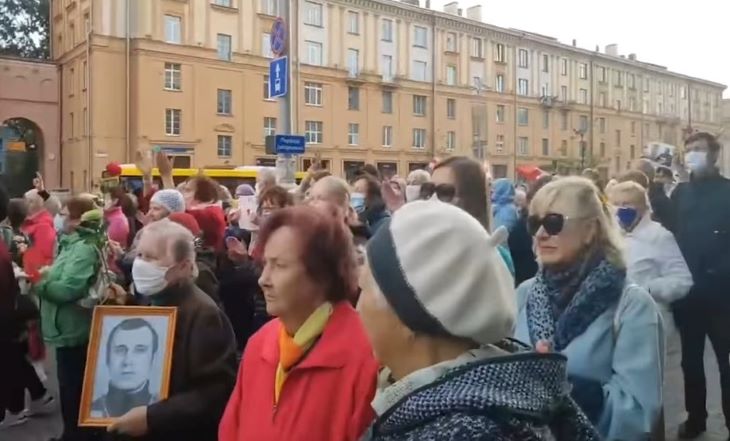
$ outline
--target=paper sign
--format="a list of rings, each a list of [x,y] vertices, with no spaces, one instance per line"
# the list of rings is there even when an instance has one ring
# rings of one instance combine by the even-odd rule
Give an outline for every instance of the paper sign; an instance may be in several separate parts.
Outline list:
[[[257,207],[257,200],[256,196],[239,196],[238,201],[238,206],[240,214],[239,221],[239,227],[246,230],[253,231],[258,230],[258,227],[253,222],[256,215]]]

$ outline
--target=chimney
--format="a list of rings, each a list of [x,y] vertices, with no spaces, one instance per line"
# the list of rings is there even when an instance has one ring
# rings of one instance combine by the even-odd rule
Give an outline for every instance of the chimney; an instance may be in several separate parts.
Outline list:
[[[445,4],[443,8],[443,12],[453,15],[458,15],[459,10],[457,1],[452,1],[452,2]]]
[[[618,45],[616,44],[610,44],[606,46],[605,47],[605,54],[608,55],[617,57],[618,55]]]
[[[598,52],[600,52],[600,49],[599,45],[596,45],[595,51]]]
[[[461,17],[463,17],[463,9],[461,8],[458,9],[458,13],[457,15]]]
[[[574,39],[572,41],[572,46],[575,47],[577,46],[577,41],[578,40]]]
[[[467,18],[473,20],[481,22],[482,20],[482,7],[481,5],[478,5],[467,8]]]
[[[430,9],[431,7],[431,0],[426,0],[425,4],[425,8]]]
[[[630,59],[628,60],[636,61],[637,59],[637,57],[635,53],[630,53],[628,57]]]

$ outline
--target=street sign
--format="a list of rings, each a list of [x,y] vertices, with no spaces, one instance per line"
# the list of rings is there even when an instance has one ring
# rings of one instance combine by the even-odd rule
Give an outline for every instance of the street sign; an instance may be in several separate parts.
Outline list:
[[[284,96],[288,93],[288,57],[285,56],[280,58],[275,59],[270,62],[269,77],[269,96],[272,98]]]
[[[287,48],[287,40],[288,32],[286,24],[283,18],[278,17],[272,25],[270,33],[270,43],[271,49],[275,56],[280,57],[286,54]]]
[[[306,141],[304,136],[296,135],[276,135],[275,145],[277,154],[283,154],[287,155],[296,154],[303,154],[305,151]]]

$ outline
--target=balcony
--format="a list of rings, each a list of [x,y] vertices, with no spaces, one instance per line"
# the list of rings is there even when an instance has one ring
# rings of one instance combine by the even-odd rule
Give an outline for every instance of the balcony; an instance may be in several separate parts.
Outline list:
[[[540,99],[540,103],[543,107],[548,108],[552,108],[557,105],[559,101],[557,96],[544,95],[539,98]]]
[[[347,71],[346,81],[347,83],[356,85],[360,85],[366,83],[366,79],[363,74],[365,73],[358,70],[351,69]]]
[[[387,88],[400,88],[402,84],[400,84],[404,77],[401,76],[385,74],[382,74],[380,82],[382,87]]]
[[[563,101],[560,101],[560,109],[565,110],[570,110],[574,108],[577,103],[575,100],[567,100]]]

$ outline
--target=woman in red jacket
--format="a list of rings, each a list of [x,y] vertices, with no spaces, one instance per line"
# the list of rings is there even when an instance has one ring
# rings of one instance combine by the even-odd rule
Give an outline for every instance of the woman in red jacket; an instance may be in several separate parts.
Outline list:
[[[218,201],[218,185],[210,178],[203,176],[196,176],[188,181],[184,186],[182,192],[185,200],[187,212],[195,217],[203,233],[203,239],[205,247],[210,247],[218,251],[223,251],[223,242],[226,226],[226,221],[224,212],[221,205]]]
[[[273,213],[261,229],[260,242],[263,247],[264,268],[259,281],[264,293],[268,313],[277,317],[252,336],[248,343],[241,363],[236,386],[228,404],[219,428],[219,441],[358,441],[374,416],[370,403],[374,395],[378,367],[358,315],[346,300],[356,289],[356,267],[352,243],[344,227],[324,211],[301,206],[281,210]]]

